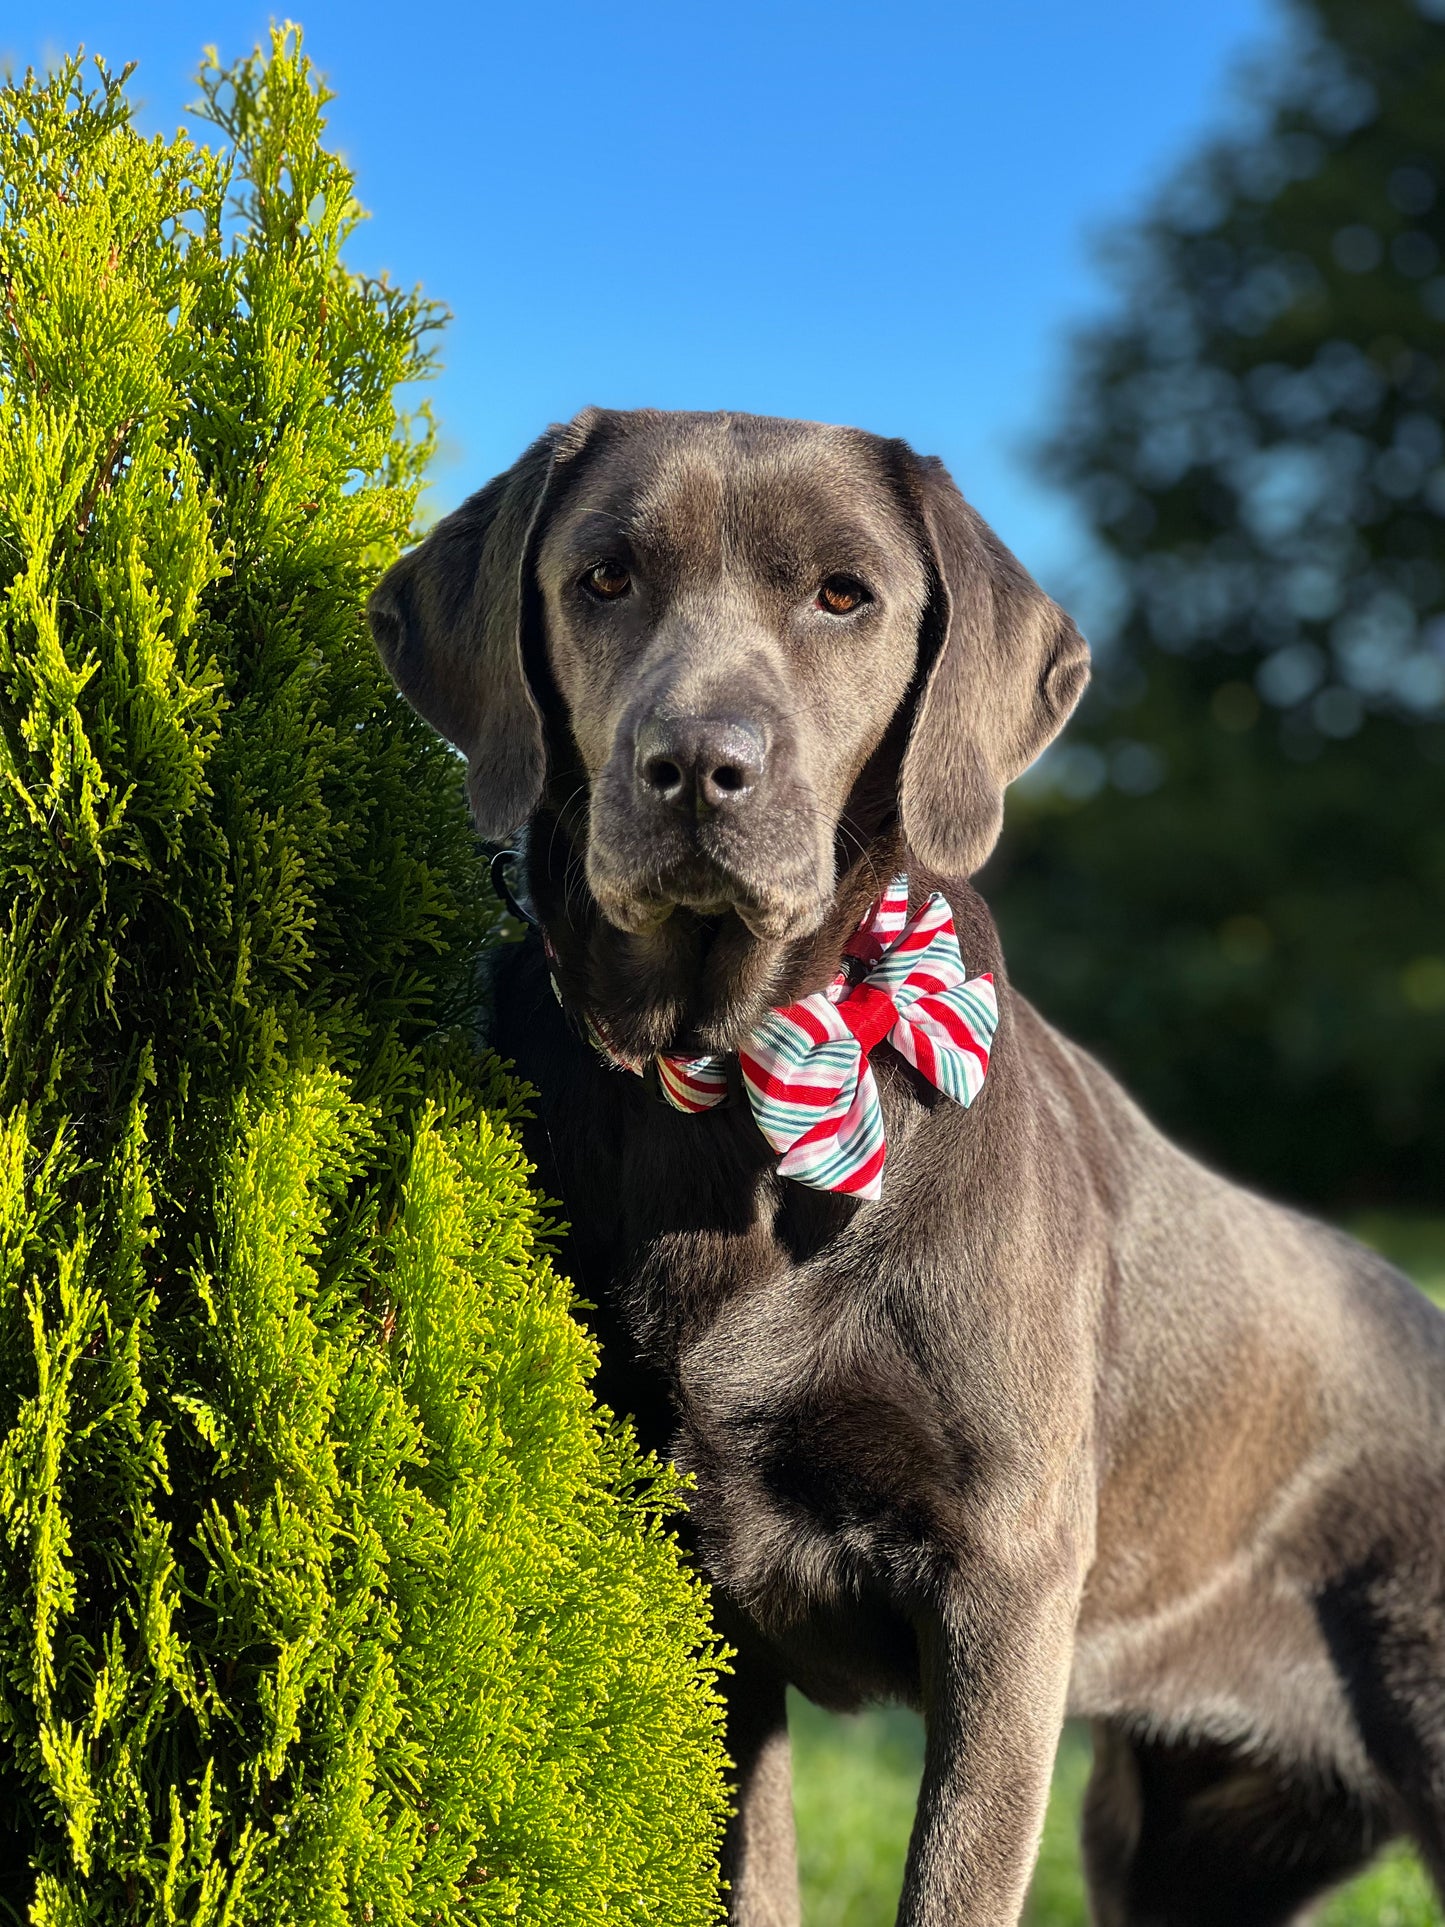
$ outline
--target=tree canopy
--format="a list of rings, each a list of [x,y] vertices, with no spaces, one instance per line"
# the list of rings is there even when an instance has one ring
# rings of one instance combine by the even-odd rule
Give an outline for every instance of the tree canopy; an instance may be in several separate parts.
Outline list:
[[[1055,1019],[1105,1056],[1160,1119],[1224,1164],[1283,1192],[1332,1204],[1438,1199],[1445,1158],[1445,7],[1425,0],[1299,0],[1286,53],[1256,78],[1246,125],[1185,167],[1147,216],[1115,242],[1116,310],[1080,340],[1059,431],[1041,459],[1083,507],[1120,611],[1098,654],[1095,688],[1068,736],[1024,788],[990,883],[1017,978]]]

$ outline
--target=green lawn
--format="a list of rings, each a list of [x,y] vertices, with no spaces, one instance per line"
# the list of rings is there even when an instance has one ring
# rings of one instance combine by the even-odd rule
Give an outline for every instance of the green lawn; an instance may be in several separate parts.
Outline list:
[[[877,1709],[849,1719],[827,1715],[794,1695],[791,1703],[795,1796],[806,1927],[892,1927],[922,1760],[922,1727],[915,1715],[898,1709]],[[1087,1927],[1076,1845],[1079,1808],[1090,1762],[1087,1733],[1070,1729],[1060,1751],[1046,1827],[1026,1918],[1030,1927]],[[1441,1913],[1413,1856],[1393,1850],[1366,1875],[1338,1894],[1319,1917],[1318,1927],[1445,1927]],[[1445,1303],[1445,1220],[1373,1216],[1351,1226]]]

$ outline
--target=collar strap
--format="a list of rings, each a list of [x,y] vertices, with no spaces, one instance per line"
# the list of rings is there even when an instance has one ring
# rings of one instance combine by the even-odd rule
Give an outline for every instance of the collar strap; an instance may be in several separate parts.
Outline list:
[[[982,1086],[999,1014],[992,974],[969,978],[962,962],[951,906],[936,892],[910,917],[906,875],[894,878],[844,947],[844,963],[828,988],[768,1013],[737,1054],[742,1084],[759,1130],[780,1157],[779,1173],[813,1187],[871,1199],[879,1197],[886,1152],[882,1111],[868,1053],[885,1041],[941,1093],[969,1106]],[[673,1109],[693,1114],[719,1107],[730,1098],[729,1057],[662,1053],[647,1061],[619,1051],[593,1019],[586,1018],[587,1034],[600,1055],[615,1068],[655,1080],[658,1093]]]

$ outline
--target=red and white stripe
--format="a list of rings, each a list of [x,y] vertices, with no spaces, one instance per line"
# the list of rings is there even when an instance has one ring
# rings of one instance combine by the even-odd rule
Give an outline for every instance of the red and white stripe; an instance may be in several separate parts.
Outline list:
[[[845,947],[845,959],[868,966],[856,983],[847,960],[830,987],[768,1014],[738,1054],[743,1085],[760,1131],[779,1156],[779,1173],[811,1186],[875,1200],[880,1194],[886,1147],[882,1113],[868,1052],[885,1040],[939,1091],[967,1106],[982,1087],[999,1014],[992,976],[967,977],[949,904],[937,892],[910,918],[906,876],[895,877]],[[686,1058],[670,1052],[654,1059],[659,1089],[672,1108],[694,1114],[721,1106],[728,1097],[727,1059],[720,1056]],[[593,1040],[610,1061],[640,1074],[646,1066],[620,1056],[593,1025]]]

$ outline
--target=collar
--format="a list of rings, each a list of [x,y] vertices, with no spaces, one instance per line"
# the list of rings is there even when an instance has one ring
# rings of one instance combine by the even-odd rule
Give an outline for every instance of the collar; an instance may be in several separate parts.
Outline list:
[[[592,1016],[581,1018],[594,1049],[611,1068],[639,1077],[670,1108],[692,1115],[727,1104],[740,1083],[761,1133],[780,1155],[779,1172],[813,1187],[877,1198],[886,1154],[882,1112],[868,1055],[885,1041],[943,1094],[969,1106],[982,1086],[999,1012],[991,973],[969,979],[962,963],[951,907],[939,892],[910,916],[907,875],[896,875],[845,944],[839,970],[827,988],[767,1014],[735,1056],[662,1053],[643,1059],[621,1050]],[[543,941],[559,1003],[554,952],[544,930]]]

